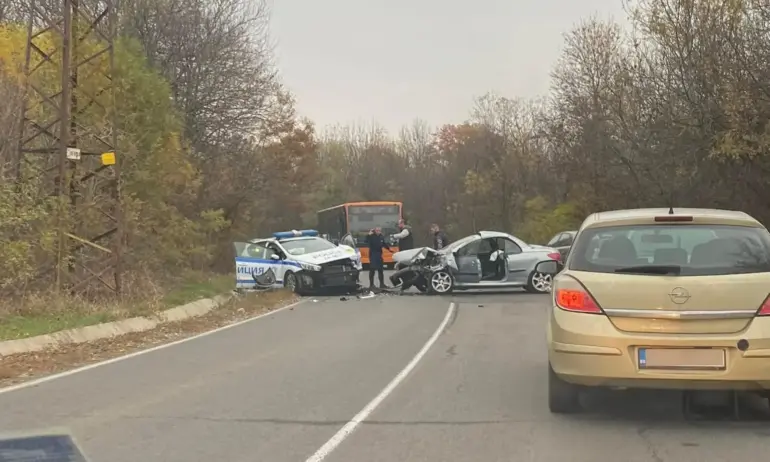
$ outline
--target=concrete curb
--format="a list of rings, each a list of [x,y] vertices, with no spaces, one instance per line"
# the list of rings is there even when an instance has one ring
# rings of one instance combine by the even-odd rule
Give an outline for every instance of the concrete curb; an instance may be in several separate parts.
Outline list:
[[[0,342],[0,357],[23,353],[37,352],[56,346],[64,344],[76,344],[123,335],[134,332],[141,332],[150,330],[162,324],[201,316],[206,314],[233,298],[232,294],[216,296],[211,299],[203,299],[163,311],[152,317],[138,317],[61,331],[49,334],[26,338]]]

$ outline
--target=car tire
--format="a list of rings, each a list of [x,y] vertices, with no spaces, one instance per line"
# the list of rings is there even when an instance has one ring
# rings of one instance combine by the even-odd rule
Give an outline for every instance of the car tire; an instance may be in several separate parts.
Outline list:
[[[300,284],[299,280],[293,272],[286,272],[284,279],[284,287],[289,290],[296,294],[301,295],[301,290],[299,286]]]
[[[431,294],[442,295],[451,293],[454,288],[454,279],[449,271],[441,269],[432,273],[428,281],[428,289]]]
[[[538,294],[547,294],[551,292],[553,280],[553,275],[540,273],[533,271],[528,278],[528,282],[526,288],[527,292]]]
[[[582,409],[580,401],[580,387],[576,385],[567,382],[558,377],[549,363],[548,370],[548,399],[549,409],[551,413],[560,414],[572,414],[579,413]]]

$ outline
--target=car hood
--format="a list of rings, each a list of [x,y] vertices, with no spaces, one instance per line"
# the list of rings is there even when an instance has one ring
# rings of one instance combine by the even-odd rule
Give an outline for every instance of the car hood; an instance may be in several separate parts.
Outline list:
[[[299,262],[304,262],[314,264],[321,264],[346,258],[355,259],[357,258],[357,252],[351,247],[343,245],[340,245],[332,249],[299,255],[291,255],[291,258]]]
[[[425,259],[427,255],[438,253],[433,249],[429,247],[421,247],[397,252],[392,255],[393,261],[397,263],[408,264],[417,261]]]

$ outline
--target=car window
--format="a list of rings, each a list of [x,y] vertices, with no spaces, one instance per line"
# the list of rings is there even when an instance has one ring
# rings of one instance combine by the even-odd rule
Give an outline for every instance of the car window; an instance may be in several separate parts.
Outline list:
[[[591,237],[589,242],[587,246],[586,254],[595,259],[599,250],[604,242],[612,237],[612,235],[603,233],[597,233]]]
[[[763,272],[770,272],[770,233],[762,228],[722,225],[635,225],[583,230],[573,246],[572,256],[569,265],[572,270],[610,273],[625,267],[651,265],[675,265],[681,268],[681,275],[718,275]]]
[[[282,254],[284,253],[279,249],[277,245],[273,243],[269,243],[265,250],[265,259],[270,259],[275,255],[280,256],[278,257],[283,258]]]
[[[556,235],[545,245],[550,246],[555,246],[561,239],[563,235],[563,233],[560,233]]]
[[[236,243],[236,255],[240,257],[261,258],[259,259],[265,258],[266,247],[262,244],[248,243]]]
[[[479,240],[471,240],[465,244],[460,247],[457,251],[457,256],[472,256],[480,254],[480,247],[482,240],[478,239]]]
[[[563,233],[558,241],[555,246],[557,247],[561,247],[570,246],[573,242],[574,238],[574,234],[570,233]]]
[[[453,252],[456,250],[460,253],[460,249],[465,247],[468,244],[473,242],[478,244],[479,236],[477,235],[470,235],[472,236],[467,236],[452,243],[440,250],[443,251]]]
[[[512,255],[521,253],[522,249],[513,241],[509,239],[505,238],[498,238],[498,244],[501,249],[508,255]]]
[[[484,239],[479,242],[478,249],[478,253],[483,254],[487,254],[497,250],[494,239]]]

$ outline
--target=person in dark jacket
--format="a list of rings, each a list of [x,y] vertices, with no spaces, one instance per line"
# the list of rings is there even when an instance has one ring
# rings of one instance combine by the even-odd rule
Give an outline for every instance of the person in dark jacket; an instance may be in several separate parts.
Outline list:
[[[399,250],[408,250],[414,248],[414,243],[411,226],[408,225],[404,219],[400,219],[398,224],[400,232],[393,235],[393,238],[398,239]]]
[[[433,247],[435,250],[439,250],[449,245],[450,241],[446,234],[442,231],[438,225],[434,223],[431,226],[431,231],[433,235]]]
[[[370,288],[374,288],[374,277],[375,271],[377,271],[380,285],[380,289],[385,288],[384,275],[383,248],[390,250],[390,248],[381,232],[381,228],[372,229],[366,239],[369,250],[369,274]]]

